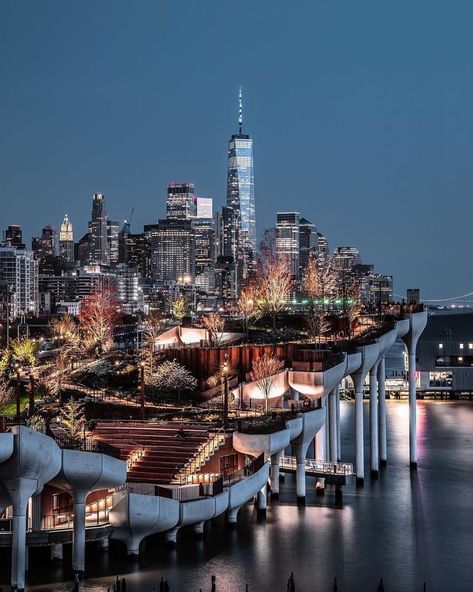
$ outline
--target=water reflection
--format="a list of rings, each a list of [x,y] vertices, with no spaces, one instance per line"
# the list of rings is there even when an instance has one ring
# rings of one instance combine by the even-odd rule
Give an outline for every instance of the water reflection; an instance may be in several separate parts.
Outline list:
[[[297,591],[330,590],[334,575],[338,577],[339,589],[345,592],[362,592],[375,589],[375,584],[382,575],[387,592],[412,592],[422,589],[422,582],[427,579],[429,592],[441,591],[460,592],[471,589],[470,532],[473,501],[471,490],[473,464],[472,443],[473,407],[470,403],[418,402],[419,470],[411,473],[408,464],[408,404],[403,401],[389,401],[388,406],[388,467],[382,470],[378,480],[367,479],[364,489],[345,488],[343,509],[334,508],[334,493],[328,488],[324,498],[316,497],[314,480],[308,480],[307,506],[301,509],[295,505],[295,480],[289,474],[282,485],[280,500],[269,507],[266,522],[258,521],[255,509],[250,505],[240,510],[238,530],[227,530],[223,517],[206,526],[205,540],[194,540],[191,528],[180,531],[177,550],[165,548],[162,536],[150,538],[140,563],[129,564],[120,545],[113,545],[111,555],[97,555],[92,545],[88,550],[87,566],[90,577],[83,589],[89,592],[103,592],[117,574],[126,575],[129,592],[150,592],[163,576],[169,580],[173,592],[196,592],[210,589],[210,575],[216,573],[219,592],[243,592],[248,581],[250,591],[266,592],[284,590],[290,572],[294,570]],[[34,550],[30,573],[31,591],[70,591],[70,583],[51,585],[50,580],[67,582],[68,572],[60,569],[51,570],[46,560],[46,551]],[[343,460],[354,461],[354,405],[343,402],[341,409]],[[366,463],[369,457],[368,406],[365,405]],[[3,553],[1,582],[8,582],[8,558]]]

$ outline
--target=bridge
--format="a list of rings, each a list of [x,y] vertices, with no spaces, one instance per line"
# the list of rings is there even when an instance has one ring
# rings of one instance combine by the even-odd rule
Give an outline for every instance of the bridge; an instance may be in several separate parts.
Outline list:
[[[469,292],[458,296],[443,298],[422,298],[422,302],[428,305],[436,306],[457,307],[473,307],[473,292]],[[401,300],[406,297],[404,296],[396,294],[393,295]]]

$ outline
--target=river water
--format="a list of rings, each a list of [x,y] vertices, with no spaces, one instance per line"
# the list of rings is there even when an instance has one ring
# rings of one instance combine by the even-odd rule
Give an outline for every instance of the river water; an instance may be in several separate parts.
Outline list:
[[[377,481],[367,478],[364,488],[345,487],[343,509],[334,507],[334,493],[328,487],[324,497],[316,497],[313,480],[309,480],[307,506],[302,508],[295,505],[295,479],[288,475],[281,487],[281,499],[269,506],[266,521],[259,521],[252,505],[240,509],[238,530],[228,530],[222,517],[207,525],[204,540],[195,540],[190,530],[181,530],[176,550],[166,549],[160,536],[149,540],[140,563],[129,563],[121,546],[113,545],[109,554],[100,555],[92,545],[88,550],[87,561],[88,580],[83,583],[83,590],[103,592],[112,582],[115,574],[126,575],[128,592],[151,592],[162,576],[169,580],[171,592],[206,592],[210,590],[210,575],[216,574],[218,592],[243,592],[247,582],[250,592],[284,592],[290,572],[294,572],[297,592],[331,591],[334,575],[338,578],[339,592],[373,592],[382,575],[386,592],[420,592],[425,580],[428,592],[465,592],[473,589],[473,404],[466,402],[418,402],[418,472],[411,472],[408,467],[408,406],[406,401],[388,401],[388,464]],[[70,591],[67,569],[50,567],[46,550],[33,551],[29,577],[30,590]],[[343,460],[354,461],[354,403],[342,403],[341,410]],[[8,560],[5,556],[1,562],[2,582],[7,583]],[[368,406],[365,405],[365,426],[368,426]],[[70,566],[70,555],[66,554],[64,562]],[[366,444],[366,462],[370,452]]]

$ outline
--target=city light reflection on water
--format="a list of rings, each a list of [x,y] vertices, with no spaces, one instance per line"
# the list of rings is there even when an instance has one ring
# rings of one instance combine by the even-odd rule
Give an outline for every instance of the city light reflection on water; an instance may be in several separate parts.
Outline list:
[[[223,517],[207,525],[205,540],[195,540],[190,529],[181,532],[176,550],[166,549],[160,536],[148,541],[140,563],[128,563],[122,548],[114,545],[111,554],[97,555],[92,545],[88,551],[87,564],[91,579],[86,581],[82,589],[88,592],[104,592],[117,574],[126,575],[128,592],[151,592],[162,576],[169,580],[172,592],[194,592],[210,590],[210,575],[216,574],[218,592],[243,592],[248,581],[250,592],[284,591],[290,572],[294,571],[297,592],[331,589],[332,578],[336,575],[342,592],[363,592],[373,589],[382,575],[387,592],[416,592],[426,580],[430,591],[462,592],[473,589],[470,556],[470,531],[473,502],[471,488],[473,469],[473,404],[466,402],[418,402],[418,437],[419,470],[411,473],[408,466],[408,405],[406,401],[388,401],[388,466],[376,481],[367,477],[364,488],[345,487],[343,509],[334,508],[334,493],[328,488],[324,497],[316,497],[313,479],[308,481],[307,507],[296,507],[294,478],[288,475],[281,487],[280,500],[269,507],[266,521],[259,520],[251,504],[240,510],[238,530],[226,529]],[[30,568],[30,590],[41,591],[69,592],[72,585],[51,582],[65,582],[69,574],[60,568],[50,568],[43,553],[41,561],[34,553]],[[354,404],[342,402],[342,458],[349,462],[354,462]],[[365,405],[366,464],[369,458],[368,405]],[[2,557],[2,582],[8,582],[7,559]]]

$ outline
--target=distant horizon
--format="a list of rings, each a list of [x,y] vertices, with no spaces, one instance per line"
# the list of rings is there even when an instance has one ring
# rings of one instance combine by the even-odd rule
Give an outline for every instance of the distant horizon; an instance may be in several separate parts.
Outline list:
[[[45,224],[51,224],[58,230],[65,213],[69,214],[77,240],[87,229],[93,192],[106,194],[109,217],[122,222],[135,207],[132,226],[135,231],[163,216],[167,183],[187,180],[195,184],[197,195],[214,198],[215,210],[226,202],[227,147],[230,136],[238,129],[238,90],[241,85],[244,95],[243,131],[253,137],[257,232],[275,225],[277,211],[299,211],[327,237],[331,249],[344,245],[357,247],[364,262],[373,264],[377,273],[393,275],[395,293],[404,294],[407,287],[419,287],[424,298],[445,298],[473,291],[470,256],[470,220],[473,215],[473,119],[471,108],[473,101],[473,42],[468,27],[473,18],[473,5],[462,1],[447,9],[440,1],[375,5],[370,2],[330,4],[302,0],[296,11],[282,2],[239,3],[239,21],[245,24],[236,36],[232,31],[233,7],[214,2],[198,7],[177,1],[171,5],[143,0],[138,8],[120,0],[66,6],[58,0],[37,2],[9,3],[1,9],[0,28],[1,125],[0,162],[1,229],[16,222],[22,226],[27,247]]]

